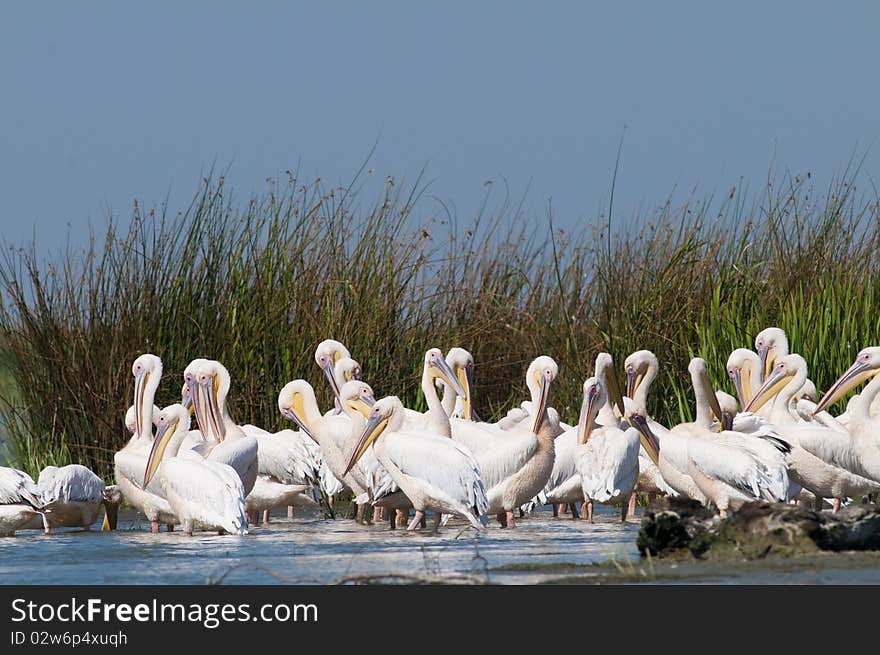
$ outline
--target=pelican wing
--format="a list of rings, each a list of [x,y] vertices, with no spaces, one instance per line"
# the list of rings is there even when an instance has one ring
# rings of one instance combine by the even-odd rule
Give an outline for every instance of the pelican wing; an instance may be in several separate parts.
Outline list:
[[[596,501],[603,502],[621,495],[631,493],[637,480],[639,471],[638,458],[640,446],[639,432],[632,428],[625,432],[611,428],[593,434],[588,442],[580,451],[585,456],[578,459],[582,482],[582,487],[586,496]]]
[[[518,471],[531,458],[538,446],[538,440],[535,434],[531,432],[514,430],[506,432],[503,439],[494,441],[491,446],[475,454],[486,487],[491,488],[502,482]]]
[[[559,487],[578,474],[576,461],[577,441],[577,429],[570,429],[556,437],[554,444],[555,454],[553,468],[547,483],[544,488],[544,493],[549,496]]]
[[[813,412],[817,409],[817,404],[805,398],[800,398],[795,405],[795,411],[802,421],[809,423],[817,423],[825,427],[848,436],[847,427],[833,417],[831,414],[824,410],[814,415]]]
[[[239,476],[231,466],[207,460],[203,461],[174,457],[162,463],[161,478],[169,501],[178,516],[190,518],[196,525],[209,528],[222,528],[228,532],[236,534],[246,533],[247,522],[245,514],[245,503],[244,488]]]
[[[317,471],[321,465],[315,460],[314,452],[306,448],[296,432],[292,430],[284,430],[274,434],[262,431],[262,434],[251,434],[257,439],[258,447],[258,469],[260,474],[272,477],[283,484],[308,484],[317,481]]]
[[[69,502],[101,502],[105,486],[104,481],[86,467],[78,464],[72,464],[60,468],[54,467],[48,467],[41,472],[38,483],[43,499],[46,504],[58,501]]]
[[[717,479],[757,499],[763,499],[771,501],[785,501],[789,485],[784,453],[770,442],[763,439],[745,437],[739,433],[729,432],[721,432],[702,437],[688,439],[688,454],[691,461],[703,474],[710,478]]]
[[[5,467],[0,467],[0,504],[26,504],[38,509],[44,506],[39,487],[27,473],[13,468]]]
[[[819,424],[798,424],[785,433],[792,436],[805,450],[827,463],[847,470],[859,475],[864,474],[861,459],[853,447],[848,433],[842,433]]]
[[[467,508],[476,508],[477,514],[484,515],[489,506],[485,487],[481,478],[481,467],[473,455],[460,445],[447,438],[425,432],[399,432],[386,435],[382,448],[391,461],[406,475],[419,479],[440,490],[453,499],[463,503]]]

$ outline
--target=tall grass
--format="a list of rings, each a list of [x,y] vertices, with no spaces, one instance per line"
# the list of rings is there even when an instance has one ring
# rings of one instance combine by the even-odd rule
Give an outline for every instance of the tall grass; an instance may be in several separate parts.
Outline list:
[[[535,222],[507,199],[492,210],[489,202],[465,225],[423,196],[422,182],[406,186],[389,179],[372,204],[355,190],[302,182],[292,175],[244,202],[237,201],[223,177],[203,179],[190,205],[178,213],[134,207],[130,220],[114,220],[83,249],[74,244],[50,257],[35,247],[8,247],[0,259],[0,337],[14,391],[2,390],[3,428],[13,460],[33,471],[50,462],[78,461],[110,476],[113,454],[128,438],[121,419],[132,397],[131,360],[150,351],[162,357],[166,369],[157,398],[161,406],[179,399],[183,367],[196,356],[220,359],[232,372],[232,416],[274,430],[285,426],[275,404],[279,388],[293,377],[310,378],[324,407],[331,401],[312,357],[317,342],[332,337],[346,343],[379,395],[398,394],[409,406],[422,407],[418,384],[422,355],[427,347],[468,347],[476,359],[476,409],[485,418],[495,417],[525,396],[524,371],[531,358],[546,352],[561,364],[553,402],[565,418],[575,421],[581,385],[598,351],[609,350],[619,364],[631,350],[650,348],[664,367],[651,395],[651,412],[664,423],[691,417],[691,394],[686,368],[690,356],[705,356],[717,386],[728,388],[723,364],[732,348],[751,345],[758,330],[774,324],[787,330],[793,347],[807,358],[813,380],[823,389],[849,364],[860,347],[880,341],[880,197],[857,190],[858,172],[854,167],[818,195],[809,176],[772,179],[758,195],[734,189],[724,198],[668,203],[627,227],[614,227],[605,215],[568,230],[558,229],[552,215]]]

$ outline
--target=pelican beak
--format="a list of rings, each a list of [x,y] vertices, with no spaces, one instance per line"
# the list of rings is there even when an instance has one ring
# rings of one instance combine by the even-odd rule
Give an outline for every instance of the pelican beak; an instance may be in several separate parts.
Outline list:
[[[775,364],[776,354],[776,346],[769,347],[763,344],[758,350],[761,368],[761,379],[763,383],[770,374]]]
[[[538,404],[536,411],[532,432],[537,434],[544,417],[549,397],[550,386],[552,379],[548,374],[541,374],[541,383]]]
[[[609,396],[614,404],[617,406],[620,416],[624,416],[625,412],[625,406],[616,375],[613,372],[610,368],[606,372],[606,386]]]
[[[583,399],[577,428],[578,430],[577,440],[579,444],[586,444],[590,437],[594,427],[593,410],[594,405],[597,394],[595,387],[591,387],[590,391],[584,395]]]
[[[434,379],[439,379],[452,389],[456,394],[464,399],[467,398],[467,392],[457,376],[453,372],[444,358],[438,358],[433,365],[429,365],[428,372]]]
[[[633,367],[626,370],[626,397],[633,398],[635,393],[642,382],[644,378],[643,374]]]
[[[660,447],[659,441],[650,428],[645,417],[639,414],[632,414],[628,419],[631,424],[639,431],[641,444],[655,465],[658,464]]]
[[[722,431],[728,431],[732,430],[733,426],[733,421],[736,414],[729,412],[722,412],[721,418],[720,422],[721,424]]]
[[[854,388],[877,372],[874,370],[870,369],[868,365],[862,362],[856,361],[829,389],[821,399],[813,413],[815,415],[834,403]]]
[[[212,375],[201,386],[206,399],[207,411],[206,413],[210,423],[211,428],[218,441],[222,441],[225,437],[226,432],[225,425],[221,420],[217,396],[218,380]]]
[[[467,366],[462,367],[458,367],[456,371],[456,375],[459,382],[464,391],[462,398],[463,411],[464,419],[474,421],[476,420],[472,410],[471,399],[471,368]]]
[[[210,433],[205,405],[206,401],[202,395],[202,389],[195,380],[190,380],[187,384],[190,399],[196,419],[197,425],[203,439],[207,441]]]
[[[323,372],[329,383],[333,392],[335,400],[335,406],[341,409],[340,389],[334,374],[334,362],[328,360],[326,364],[322,368]]]
[[[182,390],[181,399],[181,405],[192,415],[194,412],[194,407],[192,395],[189,386],[185,384]]]
[[[160,425],[152,445],[151,451],[148,458],[143,481],[142,489],[145,489],[150,481],[154,476],[161,463],[163,455],[170,439],[174,432],[173,428],[178,424],[176,420],[172,423],[165,423]]]
[[[701,383],[705,389],[711,411],[719,423],[719,425],[722,421],[723,413],[718,400],[713,389],[712,388],[711,381],[708,376],[708,373],[704,372],[701,376]]]
[[[788,379],[794,375],[791,373],[773,372],[768,376],[744,409],[745,412],[754,412],[761,408],[768,401],[777,395],[788,382]]]
[[[368,396],[360,396],[356,398],[348,400],[347,403],[349,410],[361,414],[365,419],[369,419],[372,407],[375,403],[375,399],[370,395]]]
[[[379,414],[373,414],[371,413],[348,461],[343,475],[347,475],[357,462],[363,455],[371,444],[378,438],[386,427],[388,422],[388,418]]]
[[[747,397],[743,384],[743,380],[742,371],[739,369],[734,369],[733,373],[730,376],[734,385],[739,403],[742,408],[746,407],[750,398]]]
[[[295,393],[291,408],[284,408],[280,410],[281,414],[287,419],[292,421],[308,436],[318,444],[317,440],[306,422],[303,402],[300,393]]]
[[[135,375],[135,384],[134,401],[135,411],[136,435],[141,436],[144,425],[144,396],[146,384],[149,379],[150,374],[148,371],[144,371],[139,374]]]

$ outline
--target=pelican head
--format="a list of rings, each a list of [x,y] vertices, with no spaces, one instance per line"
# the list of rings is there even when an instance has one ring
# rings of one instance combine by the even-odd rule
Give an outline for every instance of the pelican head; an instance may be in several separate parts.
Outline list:
[[[181,391],[181,403],[186,409],[192,413],[194,411],[193,404],[192,395],[189,387],[185,381]]]
[[[622,416],[625,411],[625,406],[616,375],[614,373],[612,356],[606,352],[600,352],[596,357],[594,368],[594,376],[601,380],[612,403],[617,406]]]
[[[737,400],[729,394],[720,390],[715,390],[715,396],[721,411],[721,418],[720,416],[721,429],[725,431],[733,429],[733,421],[738,412],[738,407]]]
[[[760,380],[761,358],[753,351],[743,347],[733,350],[727,361],[727,372],[734,386],[741,407],[745,407],[751,399],[754,391],[752,387],[753,379],[753,372],[757,373]]]
[[[362,372],[360,364],[355,360],[350,357],[340,357],[335,363],[333,368],[335,377],[338,381],[345,383],[354,380],[360,380]]]
[[[431,348],[425,352],[424,361],[424,374],[427,378],[429,383],[433,384],[435,380],[439,380],[454,390],[454,392],[463,398],[466,396],[466,392],[459,380],[453,372],[442,353],[438,348]]]
[[[850,367],[828,390],[818,403],[814,413],[818,413],[838,400],[851,390],[880,371],[880,347],[867,347],[859,352],[854,362]]]
[[[329,383],[337,401],[339,401],[340,384],[335,375],[335,366],[338,361],[344,358],[351,358],[349,350],[341,343],[332,339],[328,339],[323,341],[317,346],[314,357],[316,362],[323,372]]]
[[[770,373],[744,410],[753,412],[758,410],[769,400],[774,397],[797,375],[801,372],[806,378],[806,362],[800,355],[790,354],[777,359]]]
[[[287,383],[279,393],[278,400],[279,411],[285,418],[294,422],[304,433],[317,442],[310,424],[312,417],[307,409],[313,402],[315,406],[315,413],[317,413],[314,388],[305,380],[299,379]]]
[[[558,374],[558,365],[551,357],[543,355],[535,359],[530,365],[527,371],[527,384],[533,399],[536,399],[535,408],[536,412],[532,432],[537,434],[543,420],[549,397],[551,383],[555,380]]]
[[[224,403],[229,391],[231,378],[226,367],[216,360],[205,360],[196,371],[196,380],[204,399],[206,400],[204,413],[208,423],[217,439],[222,441],[226,436],[226,427],[223,417],[221,407]]]
[[[157,432],[146,465],[142,488],[146,488],[160,466],[164,454],[172,438],[180,432],[189,429],[190,412],[181,404],[173,404],[163,409],[159,414],[157,422]]]
[[[369,447],[385,430],[396,431],[400,428],[402,421],[403,405],[397,396],[388,396],[375,402],[371,410],[365,426],[349,458],[343,475],[347,475],[356,463]]]
[[[471,390],[474,367],[474,360],[470,352],[460,347],[453,347],[448,352],[446,356],[446,361],[464,391],[462,396],[463,418],[466,420],[475,420],[472,409]]]
[[[340,390],[340,398],[344,408],[350,413],[359,413],[366,419],[368,419],[373,406],[376,402],[372,388],[367,383],[357,380],[352,380],[345,383]]]
[[[182,405],[186,404],[187,395],[197,422],[198,428],[204,440],[208,440],[213,435],[217,435],[219,440],[219,433],[212,431],[208,416],[210,399],[203,394],[203,388],[199,383],[199,378],[202,370],[209,361],[203,358],[196,358],[189,363],[184,371],[184,382],[187,392],[182,393]]]
[[[136,358],[132,365],[132,372],[135,379],[134,404],[135,408],[135,425],[137,435],[143,435],[145,429],[152,429],[147,425],[150,421],[145,414],[146,409],[144,400],[147,386],[152,381],[155,388],[162,374],[163,367],[161,360],[158,356],[147,353]],[[152,403],[148,409],[152,410]]]
[[[578,430],[578,435],[577,439],[579,444],[585,444],[588,442],[595,425],[595,420],[600,408],[607,400],[607,395],[603,385],[597,377],[590,377],[583,383],[583,399],[577,428]]]
[[[759,332],[755,339],[755,347],[760,360],[761,370],[761,378],[762,383],[770,373],[774,366],[777,359],[788,354],[789,349],[787,336],[781,328],[775,327],[770,327]]]
[[[629,355],[624,362],[624,366],[626,377],[626,396],[632,399],[640,385],[647,380],[649,383],[659,369],[659,363],[657,357],[650,350],[639,350]]]

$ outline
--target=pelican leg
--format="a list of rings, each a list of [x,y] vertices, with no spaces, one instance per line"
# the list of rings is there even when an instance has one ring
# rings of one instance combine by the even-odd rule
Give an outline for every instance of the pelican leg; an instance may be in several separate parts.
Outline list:
[[[432,534],[437,535],[438,533],[441,520],[441,516],[442,516],[440,512],[435,512],[434,519]]]
[[[814,501],[814,507],[815,511],[817,511],[821,512],[823,507],[824,500],[821,496],[817,494]]]
[[[586,517],[590,524],[594,524],[594,504],[592,500],[588,499],[585,501],[586,509]]]
[[[409,519],[408,511],[405,511],[401,509],[395,509],[396,517],[396,524],[401,526],[406,525]]]
[[[266,508],[263,512],[263,525],[268,525],[270,521],[270,510]]]
[[[334,503],[335,497],[336,496],[332,495],[328,497],[328,504],[330,508],[333,508],[334,507]]]
[[[287,508],[287,514],[288,518],[293,518],[294,516],[294,506],[290,504]]]
[[[580,514],[579,514],[577,506],[575,502],[570,502],[568,505],[571,515],[572,520],[580,519]]]
[[[423,511],[421,518],[419,522],[420,528],[424,529],[425,528],[427,527],[427,523],[426,518],[424,513]]]
[[[839,498],[834,498],[832,504],[832,513],[838,513],[840,509],[841,505],[841,499]]]
[[[41,514],[42,518],[44,530],[44,535],[50,535],[51,533],[51,528],[49,524],[48,520],[45,514]]]
[[[152,520],[151,523],[151,533],[156,534],[160,533],[159,532],[159,524],[158,520]]]
[[[407,527],[407,531],[414,531],[424,518],[424,512],[417,510],[413,519]]]
[[[626,523],[628,515],[629,507],[630,503],[626,502],[621,502],[621,523]]]
[[[511,509],[506,512],[506,527],[510,529],[516,528],[516,525],[514,517],[514,513]]]
[[[396,530],[397,520],[398,516],[396,511],[394,512],[388,512],[388,516],[389,528],[391,530]]]
[[[552,503],[552,514],[553,518],[557,518],[559,517],[560,509],[561,504]]]
[[[629,499],[629,503],[627,513],[627,515],[635,515],[636,511],[637,503],[637,495],[634,489]],[[624,516],[624,522],[626,519]]]
[[[356,516],[356,522],[359,524],[364,524],[364,505],[360,504],[362,505],[357,505]]]

